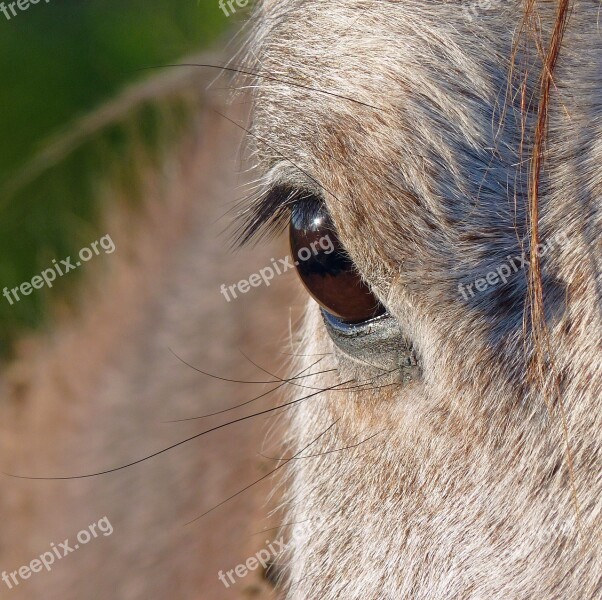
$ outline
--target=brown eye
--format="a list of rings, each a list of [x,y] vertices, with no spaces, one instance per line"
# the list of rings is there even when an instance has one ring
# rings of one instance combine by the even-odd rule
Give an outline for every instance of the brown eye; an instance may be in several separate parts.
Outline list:
[[[347,254],[336,234],[326,207],[320,201],[304,199],[294,205],[291,212],[290,239],[292,255],[300,278],[310,294],[326,311],[346,323],[360,323],[385,313],[387,311],[362,280],[354,264]]]

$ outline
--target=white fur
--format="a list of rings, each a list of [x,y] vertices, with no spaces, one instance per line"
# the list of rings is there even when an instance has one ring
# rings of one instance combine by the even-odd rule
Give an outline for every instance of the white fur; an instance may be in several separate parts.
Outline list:
[[[297,452],[337,421],[305,454],[347,447],[378,432],[378,436],[356,448],[293,462],[286,522],[302,522],[291,529],[288,600],[599,599],[602,595],[600,559],[601,476],[602,308],[602,36],[597,24],[599,2],[576,1],[555,77],[548,155],[540,200],[542,239],[566,235],[569,241],[542,259],[553,361],[561,381],[561,400],[554,398],[551,374],[546,398],[525,374],[533,346],[528,327],[522,329],[528,288],[524,274],[466,301],[458,293],[458,283],[471,281],[524,251],[529,138],[521,154],[521,117],[516,78],[508,89],[511,52],[523,10],[519,2],[492,2],[476,16],[459,2],[338,0],[262,2],[252,52],[258,72],[284,81],[257,78],[253,129],[259,167],[276,179],[321,186],[342,240],[359,269],[402,326],[420,356],[423,378],[409,387],[362,394],[324,393],[292,410],[288,452]],[[298,350],[302,354],[333,352],[333,346],[312,302]],[[533,48],[525,48],[517,58],[517,75],[526,64],[535,109],[541,65]],[[343,373],[364,374],[348,358],[332,354],[328,360]],[[543,27],[552,24],[555,2],[539,2]],[[295,83],[346,96],[376,108],[291,85]],[[567,441],[574,464],[575,505],[567,458]],[[321,378],[321,386],[337,384],[339,375]],[[569,440],[562,427],[565,413]]]

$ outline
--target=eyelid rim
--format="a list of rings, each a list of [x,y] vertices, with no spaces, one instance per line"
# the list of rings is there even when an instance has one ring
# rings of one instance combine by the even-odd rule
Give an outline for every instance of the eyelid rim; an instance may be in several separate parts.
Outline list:
[[[399,370],[399,379],[404,385],[421,378],[421,369],[418,355],[397,321],[389,312],[358,324],[346,324],[324,310],[320,308],[325,325],[330,337],[340,353],[350,360],[361,364],[375,366],[384,370]]]
[[[358,323],[347,323],[339,319],[324,309],[321,309],[325,320],[327,321],[328,326],[342,335],[349,337],[361,337],[369,334],[374,326],[384,321],[388,318],[392,318],[388,311],[383,314]]]

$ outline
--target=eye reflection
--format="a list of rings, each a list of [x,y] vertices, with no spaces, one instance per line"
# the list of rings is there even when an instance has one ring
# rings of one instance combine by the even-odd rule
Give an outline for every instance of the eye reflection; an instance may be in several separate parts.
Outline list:
[[[300,278],[310,295],[329,313],[346,323],[359,323],[383,314],[386,310],[362,280],[355,265],[346,252],[337,235],[326,207],[317,199],[306,199],[297,203],[291,211],[290,238],[291,249]]]

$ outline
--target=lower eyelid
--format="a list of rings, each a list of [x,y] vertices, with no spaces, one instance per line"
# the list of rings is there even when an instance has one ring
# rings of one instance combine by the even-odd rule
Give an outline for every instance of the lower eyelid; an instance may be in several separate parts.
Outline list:
[[[321,312],[327,330],[333,342],[340,352],[350,360],[381,370],[383,374],[390,371],[392,376],[396,377],[397,381],[406,384],[421,379],[421,370],[419,358],[411,343],[405,335],[396,319],[387,313],[359,325],[349,325],[342,323],[324,311]]]

